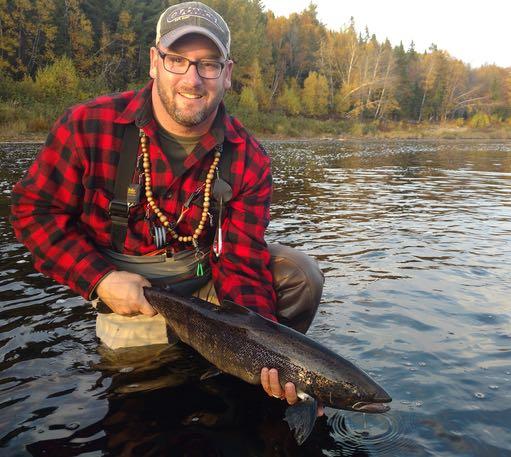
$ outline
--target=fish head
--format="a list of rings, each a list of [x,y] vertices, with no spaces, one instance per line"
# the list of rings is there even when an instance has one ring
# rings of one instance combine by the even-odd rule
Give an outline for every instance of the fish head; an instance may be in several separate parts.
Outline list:
[[[329,399],[326,403],[331,405],[340,409],[370,413],[382,413],[386,412],[391,408],[388,404],[393,400],[386,391],[372,379],[366,375],[362,379],[358,379],[356,383],[343,381],[337,383],[336,389],[330,389]]]
[[[383,413],[390,410],[390,406],[388,405],[392,400],[389,394],[380,386],[371,380],[372,381],[370,386],[364,386],[364,388],[357,388],[350,400],[351,400],[348,405],[347,403],[345,409],[368,413]]]

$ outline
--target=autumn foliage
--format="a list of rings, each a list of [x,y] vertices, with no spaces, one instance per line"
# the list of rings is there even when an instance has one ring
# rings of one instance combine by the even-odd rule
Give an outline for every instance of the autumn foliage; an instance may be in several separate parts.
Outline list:
[[[236,63],[232,90],[227,99],[232,111],[244,113],[269,113],[335,122],[354,121],[383,122],[387,121],[438,122],[460,119],[468,125],[484,125],[488,122],[506,122],[511,116],[511,70],[492,65],[473,68],[433,45],[427,52],[416,52],[413,44],[393,46],[388,41],[380,42],[366,30],[362,34],[352,22],[335,31],[329,30],[318,20],[316,7],[312,4],[301,12],[278,18],[257,0],[203,0],[223,15],[232,29],[232,56]],[[66,105],[96,95],[140,86],[148,77],[148,52],[153,43],[158,15],[166,6],[180,2],[157,0],[0,0],[0,123],[13,122],[27,116],[52,116]]]

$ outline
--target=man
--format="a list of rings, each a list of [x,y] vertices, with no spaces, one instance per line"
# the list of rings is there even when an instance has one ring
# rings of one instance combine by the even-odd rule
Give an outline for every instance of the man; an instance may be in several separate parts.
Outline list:
[[[272,247],[272,256],[264,240],[264,233],[269,221],[271,190],[270,161],[264,150],[237,120],[227,115],[222,102],[225,91],[230,88],[233,62],[229,57],[231,32],[219,14],[201,2],[188,2],[170,7],[162,13],[157,25],[155,46],[150,49],[150,81],[142,90],[101,97],[71,108],[57,121],[37,159],[13,191],[12,221],[17,237],[32,251],[35,268],[88,299],[99,298],[97,336],[111,348],[167,342],[165,324],[144,297],[143,287],[164,283],[213,302],[229,299],[304,332],[310,324],[319,303],[323,281],[322,273],[306,256],[284,247]],[[282,390],[276,370],[264,368],[261,374],[262,385],[269,395],[286,399],[291,404],[297,401],[294,385],[290,382]]]

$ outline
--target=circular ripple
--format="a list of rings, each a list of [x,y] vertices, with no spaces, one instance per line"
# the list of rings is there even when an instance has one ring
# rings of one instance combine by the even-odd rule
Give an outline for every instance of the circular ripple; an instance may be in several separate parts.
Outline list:
[[[406,455],[405,447],[409,449],[414,445],[409,439],[403,438],[411,427],[410,423],[404,421],[394,414],[378,414],[378,415],[359,413],[352,413],[344,411],[336,411],[328,420],[328,424],[332,429],[334,439],[342,444],[343,449],[354,451],[368,450],[377,451],[378,455],[397,455],[399,450],[403,451],[399,454]]]

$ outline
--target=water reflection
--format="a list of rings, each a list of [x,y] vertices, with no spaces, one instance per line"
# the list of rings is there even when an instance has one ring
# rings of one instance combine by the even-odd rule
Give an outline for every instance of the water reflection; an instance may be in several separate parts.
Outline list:
[[[268,240],[298,247],[318,259],[327,278],[322,306],[309,335],[366,369],[394,398],[392,410],[381,417],[328,410],[304,446],[297,447],[283,418],[284,404],[265,396],[260,389],[225,376],[200,380],[209,364],[181,346],[112,353],[99,345],[94,332],[94,312],[86,302],[32,270],[28,254],[14,239],[7,220],[10,189],[34,157],[37,146],[1,145],[0,194],[0,290],[2,294],[0,316],[0,446],[7,455],[251,455],[258,456],[361,455],[474,455],[497,456],[510,454],[511,320],[508,303],[511,268],[511,144],[494,142],[391,142],[274,142],[266,144],[273,161],[275,189]]]
[[[193,352],[180,344],[171,348],[161,346],[127,350],[115,353],[100,347],[100,360],[89,368],[90,373],[101,372],[100,376],[89,390],[90,397],[108,408],[97,422],[87,425],[78,422],[62,423],[62,414],[55,418],[61,425],[50,426],[50,430],[74,431],[63,437],[48,438],[49,432],[26,447],[32,455],[47,455],[51,453],[61,456],[80,455],[95,451],[107,455],[233,456],[242,455],[321,455],[320,450],[331,441],[325,419],[319,422],[317,438],[299,449],[283,418],[283,406],[280,401],[268,399],[261,389],[223,375],[201,381],[201,376],[210,365]],[[70,395],[69,391],[63,390],[52,397]],[[317,441],[321,436],[321,447]]]

